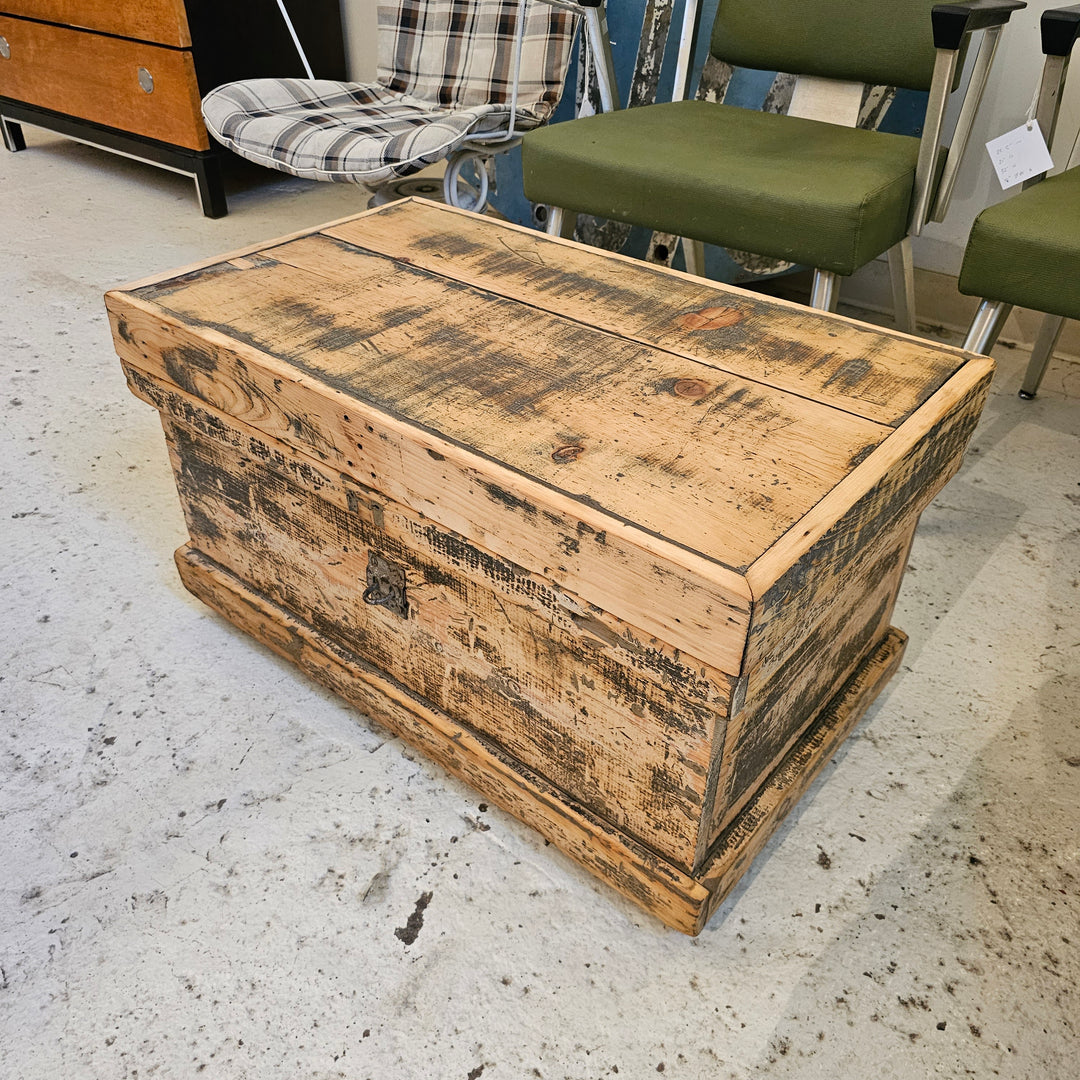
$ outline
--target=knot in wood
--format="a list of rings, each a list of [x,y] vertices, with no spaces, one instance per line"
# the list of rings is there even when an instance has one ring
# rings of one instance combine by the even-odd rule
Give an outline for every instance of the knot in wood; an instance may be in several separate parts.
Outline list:
[[[676,381],[673,387],[674,394],[681,397],[696,400],[704,397],[710,392],[711,388],[707,383],[697,379],[688,378]]]
[[[737,308],[731,307],[712,306],[681,315],[676,322],[683,329],[692,331],[713,330],[733,325],[743,320],[745,314]]]
[[[558,463],[566,463],[575,461],[584,451],[584,447],[577,445],[565,445],[556,449],[551,456],[554,461]]]

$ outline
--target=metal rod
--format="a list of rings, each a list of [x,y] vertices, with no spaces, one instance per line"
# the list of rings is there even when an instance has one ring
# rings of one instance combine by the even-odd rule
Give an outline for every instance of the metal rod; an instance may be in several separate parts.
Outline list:
[[[613,58],[608,30],[605,5],[585,9],[585,25],[589,48],[596,71],[602,111],[607,112],[615,111],[620,107]]]
[[[1035,397],[1064,326],[1065,317],[1046,315],[1043,319],[1032,352],[1030,361],[1023,380],[1022,386],[1018,393],[1021,398],[1029,400]]]
[[[700,25],[701,13],[701,0],[685,0],[676,64],[672,96],[673,101],[686,100],[689,96],[693,71],[695,47]]]
[[[894,315],[898,329],[909,334],[915,333],[916,327],[914,285],[914,271],[911,242],[910,237],[906,237],[888,251],[888,258],[894,305]]]
[[[811,308],[832,312],[836,311],[839,298],[839,277],[836,273],[818,269],[814,269],[810,301]]]
[[[565,213],[563,208],[549,205],[545,231],[548,235],[555,236],[562,236]]]
[[[686,271],[694,276],[706,277],[704,243],[702,241],[683,237],[681,241]]]
[[[277,5],[287,27],[300,58],[308,78],[315,79],[307,57],[283,0],[277,0]]]

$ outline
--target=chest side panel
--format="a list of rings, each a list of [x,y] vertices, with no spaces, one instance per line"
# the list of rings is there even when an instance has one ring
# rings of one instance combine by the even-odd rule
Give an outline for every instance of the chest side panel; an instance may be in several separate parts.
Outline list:
[[[750,580],[758,592],[747,649],[745,704],[729,724],[711,836],[714,841],[803,730],[886,633],[919,515],[959,467],[987,395],[993,364],[982,357],[970,362],[845,483],[849,487],[830,496],[843,511],[822,505],[804,524],[803,535],[788,538],[751,570]]]
[[[596,813],[684,867],[690,866],[704,809],[713,745],[722,738],[731,680],[678,655],[533,576],[380,496],[327,472],[282,444],[267,439],[130,370],[131,383],[171,417],[167,426],[179,491],[197,549],[328,637],[355,651],[444,711],[482,733]],[[366,572],[373,553],[406,572],[407,618],[362,601]]]

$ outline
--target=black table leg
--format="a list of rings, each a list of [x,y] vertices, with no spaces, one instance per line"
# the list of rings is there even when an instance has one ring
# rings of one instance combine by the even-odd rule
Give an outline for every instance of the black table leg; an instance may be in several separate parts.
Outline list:
[[[0,117],[0,129],[2,129],[3,142],[6,148],[13,153],[25,149],[25,141],[21,125],[4,117]]]
[[[210,218],[226,217],[228,210],[220,158],[216,153],[194,158],[193,162],[196,184],[201,205],[204,215]]]

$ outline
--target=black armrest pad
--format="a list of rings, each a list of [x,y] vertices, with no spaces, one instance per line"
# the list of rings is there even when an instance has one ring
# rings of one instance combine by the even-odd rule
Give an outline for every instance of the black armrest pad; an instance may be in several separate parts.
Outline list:
[[[1068,56],[1080,33],[1080,5],[1048,10],[1041,15],[1041,27],[1042,50],[1045,55]]]
[[[932,20],[935,48],[953,51],[959,49],[967,33],[1006,23],[1012,12],[1028,6],[1020,0],[959,0],[959,2],[938,4],[932,8]]]

